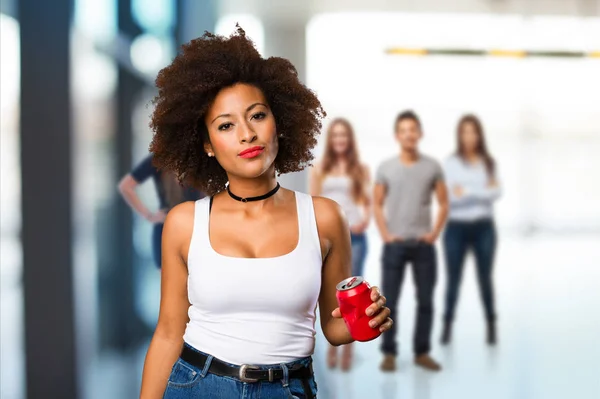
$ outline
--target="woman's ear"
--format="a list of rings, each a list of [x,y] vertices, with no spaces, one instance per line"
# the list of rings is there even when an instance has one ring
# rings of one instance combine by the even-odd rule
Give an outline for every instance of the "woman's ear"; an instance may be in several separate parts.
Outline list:
[[[205,143],[207,144],[204,144],[204,150],[206,154],[210,157],[214,157],[214,150],[213,152],[212,147],[209,143]]]

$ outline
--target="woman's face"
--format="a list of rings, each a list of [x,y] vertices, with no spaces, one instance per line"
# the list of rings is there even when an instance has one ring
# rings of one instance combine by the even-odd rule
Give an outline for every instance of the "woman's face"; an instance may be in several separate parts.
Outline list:
[[[331,143],[333,151],[337,155],[341,155],[346,154],[349,148],[350,144],[350,133],[344,124],[340,123],[336,123],[331,130]]]
[[[460,134],[460,138],[463,149],[467,152],[474,152],[477,150],[479,143],[479,138],[475,127],[472,123],[468,122],[463,124]]]
[[[210,143],[205,145],[205,151],[213,153],[219,163],[228,174],[246,178],[255,178],[261,176],[272,167],[278,152],[278,144],[275,120],[273,115],[261,90],[254,86],[242,83],[221,90],[210,107],[205,117],[205,123],[209,132]]]

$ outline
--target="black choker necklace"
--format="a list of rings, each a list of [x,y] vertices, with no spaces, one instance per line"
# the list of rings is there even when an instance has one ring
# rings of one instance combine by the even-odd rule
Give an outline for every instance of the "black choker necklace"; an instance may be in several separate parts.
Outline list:
[[[267,193],[263,195],[259,196],[251,197],[244,198],[237,196],[230,191],[230,189],[229,184],[227,187],[227,191],[231,198],[238,201],[242,202],[246,203],[244,202],[258,201],[266,199],[272,196],[278,191],[280,187],[280,183],[277,183],[276,187]]]

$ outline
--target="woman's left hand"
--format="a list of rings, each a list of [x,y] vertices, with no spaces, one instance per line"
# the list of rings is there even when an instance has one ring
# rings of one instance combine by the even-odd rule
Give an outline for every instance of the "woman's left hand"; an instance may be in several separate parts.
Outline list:
[[[358,224],[350,227],[350,229],[351,233],[356,234],[361,234],[365,232],[368,226],[368,221],[363,221]]]
[[[390,314],[390,309],[385,306],[386,302],[385,296],[381,295],[380,291],[378,287],[371,287],[371,299],[374,303],[366,309],[366,314],[369,316],[374,316],[369,323],[370,327],[374,328],[378,328],[382,332],[389,330],[392,327],[393,321],[389,316]]]
[[[380,292],[378,287],[371,287],[371,299],[373,302],[366,310],[367,316],[374,316],[369,323],[370,327],[377,328],[382,332],[389,330],[392,326],[393,320],[389,317],[390,313],[390,308],[385,307],[386,299]],[[343,318],[339,307],[333,310],[332,315],[333,318]]]

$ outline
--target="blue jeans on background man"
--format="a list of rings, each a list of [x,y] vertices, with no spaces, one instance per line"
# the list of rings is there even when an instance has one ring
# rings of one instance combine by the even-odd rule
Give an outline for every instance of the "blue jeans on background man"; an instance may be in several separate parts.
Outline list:
[[[387,305],[391,312],[390,316],[395,322],[390,330],[383,334],[381,349],[385,355],[398,355],[396,334],[398,330],[397,315],[398,304],[407,263],[411,262],[413,269],[413,276],[416,289],[417,301],[417,317],[413,341],[413,350],[416,356],[427,354],[430,350],[430,341],[432,329],[434,308],[433,304],[434,288],[436,283],[437,273],[436,251],[434,246],[425,242],[414,240],[407,240],[385,244],[383,254],[382,290],[387,300]]]

